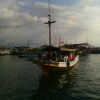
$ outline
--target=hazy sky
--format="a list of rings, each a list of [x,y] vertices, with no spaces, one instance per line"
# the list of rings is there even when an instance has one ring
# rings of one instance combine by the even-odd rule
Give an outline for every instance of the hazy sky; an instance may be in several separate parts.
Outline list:
[[[49,0],[0,0],[0,44],[19,45],[27,45],[27,41],[29,40],[33,41],[32,44],[32,45],[37,46],[42,45],[45,43],[49,44],[48,43],[48,26],[43,23],[47,21],[48,9],[48,5],[47,1]],[[67,43],[77,43],[87,42],[87,41],[91,44],[96,46],[100,46],[100,0],[51,0],[51,10],[52,20],[56,20],[56,23],[52,25],[52,44],[57,44],[59,39],[59,35],[61,37],[62,41],[66,41],[67,39]]]

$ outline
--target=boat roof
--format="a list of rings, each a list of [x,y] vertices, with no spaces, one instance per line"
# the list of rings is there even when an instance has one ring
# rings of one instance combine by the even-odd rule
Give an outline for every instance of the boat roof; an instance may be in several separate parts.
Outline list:
[[[61,51],[73,52],[74,52],[78,49],[73,49],[65,48],[60,48]]]
[[[43,47],[42,50],[45,51],[51,50],[52,51],[59,51],[59,48],[51,46],[45,46],[47,47]]]
[[[74,52],[78,50],[76,49],[65,48],[61,48],[50,46],[45,46],[47,47],[43,47],[42,50],[45,51],[51,50],[52,51],[59,51],[70,52]]]

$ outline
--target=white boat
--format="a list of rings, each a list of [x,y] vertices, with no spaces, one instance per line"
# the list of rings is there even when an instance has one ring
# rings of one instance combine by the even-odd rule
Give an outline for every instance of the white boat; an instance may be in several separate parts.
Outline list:
[[[77,51],[76,49],[72,49],[57,47],[52,46],[51,39],[51,25],[57,21],[51,21],[50,8],[50,2],[49,4],[49,11],[48,18],[48,22],[44,23],[47,24],[49,27],[49,46],[42,47],[41,50],[40,54],[38,56],[38,60],[33,62],[37,63],[36,64],[40,66],[40,68],[41,68],[45,71],[55,71],[68,70],[70,69],[77,64],[79,60],[79,56],[77,55]]]
[[[39,60],[35,63],[40,66],[40,68],[44,70],[45,71],[50,71],[48,72],[55,71],[59,71],[68,70],[74,67],[79,61],[79,56],[77,54],[77,49],[70,49],[64,48],[60,48],[50,47],[52,48],[51,53],[51,57],[49,56],[49,52],[47,48],[44,49],[44,51],[42,50],[40,55],[39,58]]]
[[[0,55],[10,55],[12,53],[10,52],[12,51],[8,50],[4,49],[6,50],[0,50]]]

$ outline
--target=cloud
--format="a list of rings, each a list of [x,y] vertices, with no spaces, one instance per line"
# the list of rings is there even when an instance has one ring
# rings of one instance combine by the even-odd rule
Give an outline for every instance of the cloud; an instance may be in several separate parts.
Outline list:
[[[10,5],[2,6],[0,8],[0,39],[4,40],[8,40],[12,42],[12,39],[16,44],[16,41],[21,41],[19,40],[25,41],[25,38],[27,42],[27,39],[34,39],[35,36],[35,38],[38,37],[39,32],[41,32],[41,27],[44,26],[40,24],[44,22],[45,22],[46,18],[39,18],[36,16],[31,16],[30,14],[23,12],[19,12],[18,10],[20,9],[16,9],[15,11],[15,7],[12,7],[11,9],[11,5],[16,5],[16,8],[21,8],[15,3],[17,2],[13,2],[13,1],[8,4]],[[5,0],[6,1],[2,2],[2,4],[6,4],[3,2],[7,1]]]
[[[88,34],[90,41],[90,42],[94,44],[95,45],[99,44],[100,43],[99,39],[97,44],[97,42],[94,43],[92,40],[94,39],[92,38],[97,39],[98,39],[98,35],[100,34],[100,27],[99,29],[100,23],[100,17],[99,19],[100,13],[100,7],[95,5],[93,5],[93,3],[98,2],[99,5],[100,3],[100,1],[98,0],[84,0],[84,3],[82,0],[80,3],[77,7],[67,7],[55,5],[52,5],[52,7],[54,11],[55,12],[50,12],[55,16],[54,21],[56,18],[56,22],[57,21],[55,25],[52,26],[56,29],[56,33],[59,34],[64,35],[61,37],[64,37],[66,39],[70,38],[69,39],[73,37],[73,41],[76,37],[78,41],[79,39],[79,43],[82,39],[83,36],[83,41],[86,42],[86,38]],[[47,5],[46,3],[42,3],[38,2],[33,5],[39,6],[41,8],[43,8],[43,6],[46,10]],[[79,8],[82,7],[82,9]],[[38,9],[40,8],[36,8]]]
[[[44,43],[44,39],[48,44],[48,26],[43,23],[48,21],[47,16],[48,12],[47,7],[48,9],[48,5],[47,3],[39,2],[34,2],[30,4],[29,5],[30,1],[22,0],[24,1],[10,0],[3,0],[5,1],[0,1],[0,39],[1,39],[13,42],[14,43],[18,43],[15,41],[26,41],[30,39],[34,40],[35,46],[37,45],[41,45]],[[99,20],[100,12],[100,7],[95,5],[93,6],[94,5],[91,6],[95,1],[95,0],[80,0],[82,1],[79,0],[79,2],[77,6],[75,7],[68,7],[57,5],[58,4],[52,5],[51,13],[52,15],[52,20],[56,20],[56,23],[52,25],[52,39],[53,44],[56,40],[57,43],[59,39],[59,34],[62,38],[62,39],[70,41],[74,43],[76,39],[77,41],[78,42],[86,42],[86,40],[87,34],[89,38],[91,43],[95,44],[93,45],[98,45],[100,42],[98,38],[100,31],[100,27],[99,29],[100,23],[100,18]],[[95,43],[93,41],[91,41],[95,39],[99,41]],[[98,1],[99,2],[98,0],[96,0],[96,2]],[[23,44],[23,42],[20,43]]]
[[[19,1],[18,0],[18,4],[21,6],[23,6],[27,5],[28,2],[24,1],[25,2]]]

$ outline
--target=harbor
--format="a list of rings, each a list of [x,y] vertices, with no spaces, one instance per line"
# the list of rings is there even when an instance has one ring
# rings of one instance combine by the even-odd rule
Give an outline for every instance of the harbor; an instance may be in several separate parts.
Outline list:
[[[72,100],[99,100],[100,98],[100,85],[99,87],[100,82],[99,80],[100,76],[99,71],[100,73],[100,69],[99,67],[100,63],[99,58],[100,58],[100,54],[89,54],[89,55],[81,57],[80,56],[80,61],[73,69],[68,72],[62,73],[53,73],[52,75],[48,76],[43,76],[42,73],[41,69],[35,64],[32,63],[34,62],[26,61],[22,58],[16,57],[18,56],[12,55],[0,56],[0,100],[43,100],[63,100],[67,99]]]
[[[100,56],[100,38],[99,40],[100,33],[100,29],[98,28],[100,25],[100,18],[97,16],[100,16],[100,6],[99,8],[100,1],[96,0],[81,1],[77,0],[68,0],[64,1],[64,0],[60,1],[54,0],[29,0],[31,1],[23,0],[5,0],[0,2],[0,60],[0,100],[100,100],[100,60],[99,62]]]
[[[79,55],[79,61],[74,67],[69,70],[65,70],[63,71],[60,69],[55,71],[53,68],[53,71],[49,73],[45,73],[43,67],[42,67],[36,63],[36,61],[40,61],[40,55],[44,51],[40,48],[32,48],[23,46],[21,47],[16,47],[7,49],[6,47],[1,49],[0,51],[2,51],[0,57],[0,100],[48,100],[63,100],[67,99],[72,100],[81,100],[79,99],[86,100],[98,100],[100,99],[99,90],[100,90],[99,83],[100,85],[99,76],[100,67],[99,69],[100,62],[99,61],[100,55],[98,51],[100,50],[95,48],[94,48],[89,45],[87,47],[87,43],[84,43],[80,44],[66,44],[61,46],[60,49],[66,51],[73,50],[77,50],[77,54]],[[53,51],[54,53],[54,49],[59,50],[59,49],[53,47]],[[47,66],[46,65],[47,69],[52,69]],[[47,61],[51,62],[49,60],[49,59]],[[52,57],[55,59],[57,58]],[[48,52],[47,48],[46,49]]]

